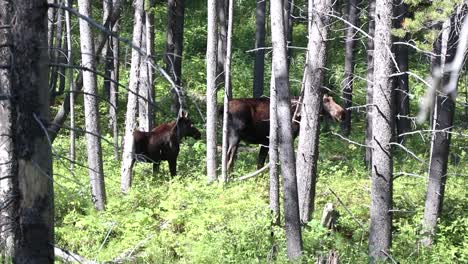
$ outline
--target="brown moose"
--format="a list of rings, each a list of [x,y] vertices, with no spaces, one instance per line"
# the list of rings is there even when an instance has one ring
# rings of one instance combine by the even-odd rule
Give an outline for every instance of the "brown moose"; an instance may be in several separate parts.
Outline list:
[[[201,132],[196,128],[188,117],[186,112],[182,111],[176,121],[162,124],[158,126],[149,132],[143,132],[136,129],[133,134],[134,140],[134,160],[153,163],[153,174],[158,171],[161,159],[168,161],[171,176],[175,176],[177,172],[177,158],[179,153],[181,140],[185,137],[192,137],[196,139],[201,139]]]
[[[250,144],[260,144],[260,149],[257,161],[257,168],[263,167],[268,153],[269,137],[269,98],[244,98],[242,99],[234,99],[229,101],[229,108],[228,115],[229,119],[228,132],[228,151],[227,155],[228,161],[228,170],[232,169],[240,140]],[[322,115],[326,115],[337,121],[342,121],[345,116],[345,111],[341,106],[337,104],[331,96],[325,94],[323,97]],[[294,138],[299,134],[299,122],[294,122],[292,126]],[[298,97],[291,99],[292,113],[294,113],[298,102]],[[296,121],[301,117],[295,116]]]

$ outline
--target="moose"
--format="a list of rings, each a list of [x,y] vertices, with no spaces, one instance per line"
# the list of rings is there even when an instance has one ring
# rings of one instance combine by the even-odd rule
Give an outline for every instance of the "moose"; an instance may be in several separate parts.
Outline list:
[[[228,122],[228,151],[227,155],[228,161],[227,168],[231,170],[236,156],[240,139],[250,144],[260,144],[260,149],[257,161],[257,169],[263,168],[268,152],[269,138],[269,104],[270,102],[268,98],[243,98],[241,99],[233,99],[229,101]],[[324,94],[323,99],[322,115],[328,116],[337,121],[342,121],[345,116],[345,110],[341,106],[337,104],[331,96]],[[299,122],[300,116],[295,115],[292,127],[294,139],[299,133]],[[294,113],[299,102],[297,96],[291,99],[292,114]]]
[[[185,137],[192,137],[196,139],[201,139],[201,132],[195,127],[185,111],[181,111],[177,120],[168,123],[164,123],[156,127],[149,132],[146,132],[135,130],[133,134],[134,144],[134,156],[133,161],[149,162],[153,163],[153,175],[159,170],[160,161],[164,160],[168,161],[171,176],[175,176],[177,173],[177,158],[179,153],[181,140]]]

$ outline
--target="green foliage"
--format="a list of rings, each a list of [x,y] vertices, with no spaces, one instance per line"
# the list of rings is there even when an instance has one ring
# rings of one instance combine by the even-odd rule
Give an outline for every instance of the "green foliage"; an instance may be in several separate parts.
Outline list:
[[[135,164],[132,190],[126,197],[120,193],[120,163],[114,159],[109,128],[102,124],[105,139],[102,144],[107,197],[106,212],[96,212],[91,203],[84,137],[81,133],[77,143],[77,163],[72,170],[67,158],[69,145],[67,131],[63,131],[54,143],[54,173],[56,241],[58,245],[88,258],[104,262],[127,256],[136,258],[128,262],[143,263],[267,263],[271,259],[272,245],[276,245],[278,254],[273,263],[287,263],[284,232],[283,227],[273,225],[268,205],[268,174],[261,174],[256,178],[223,186],[218,183],[207,185],[205,171],[205,140],[184,139],[178,161],[178,177],[170,178],[167,163],[163,161],[159,174],[153,178],[150,164]],[[318,257],[336,249],[342,263],[367,263],[370,192],[368,172],[363,163],[364,148],[346,142],[331,133],[340,130],[335,123],[321,129],[318,179],[314,218],[303,230],[304,252],[302,263],[314,263]],[[457,105],[455,133],[452,138],[452,154],[443,212],[434,246],[429,249],[421,248],[418,243],[426,189],[427,165],[418,161],[405,151],[395,147],[394,171],[397,176],[394,182],[394,227],[392,257],[400,263],[468,263],[468,198],[466,194],[466,181],[468,158],[466,147],[468,139],[456,133],[465,131],[461,105]],[[184,43],[183,80],[190,114],[199,128],[204,126],[195,103],[204,111],[204,98],[206,83],[205,57],[206,39],[206,3],[202,1],[188,1]],[[253,54],[245,51],[253,48],[255,1],[237,1],[236,6],[235,33],[232,72],[233,93],[235,97],[250,97],[252,93]],[[343,60],[342,23],[333,23],[330,37],[325,84],[339,94],[343,78]],[[172,120],[170,86],[159,76],[155,79],[157,123]],[[162,2],[153,9],[156,16],[156,44],[158,64],[162,65],[162,56],[165,45],[166,6]],[[304,50],[298,49],[293,52],[290,68],[291,94],[299,94],[305,60]],[[255,170],[257,151],[246,150],[239,152],[232,177],[236,178]],[[423,160],[428,160],[430,133],[407,136],[405,146]],[[329,202],[333,202],[339,215],[335,232],[329,232],[319,224],[322,207]],[[364,112],[353,112],[351,141],[364,142]],[[416,112],[418,101],[427,87],[410,77],[411,112]],[[419,76],[425,76],[429,70],[427,58],[411,56],[410,70]],[[359,78],[354,81],[353,101],[357,105],[365,104],[366,82]],[[133,9],[127,2],[120,34],[127,38],[131,37]],[[364,45],[357,45],[355,74],[364,77],[366,70]],[[307,41],[307,25],[301,22],[294,29],[294,46],[305,46]],[[424,18],[415,13],[415,19],[403,30],[411,30],[414,38],[431,42],[430,38],[423,38],[418,30],[424,23]],[[122,89],[119,98],[119,123],[123,132],[126,91]],[[270,80],[271,54],[267,52],[265,70],[265,91],[267,95]],[[452,4],[444,0],[440,5],[444,11],[438,15],[430,15],[430,19],[443,19]],[[125,86],[128,82],[128,67],[122,67],[119,82]],[[108,106],[103,101],[99,108],[105,125]],[[77,122],[79,127],[85,126],[82,111],[78,111]],[[427,123],[414,128],[428,129]],[[405,1],[412,5],[418,1]],[[217,95],[221,102],[222,93]]]

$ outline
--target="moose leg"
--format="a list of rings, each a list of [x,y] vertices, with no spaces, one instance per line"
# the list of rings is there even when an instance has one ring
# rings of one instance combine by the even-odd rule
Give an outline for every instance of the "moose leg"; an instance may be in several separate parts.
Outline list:
[[[169,167],[171,175],[172,176],[176,176],[177,159],[176,158],[174,159],[168,159]]]
[[[160,166],[160,162],[153,162],[153,176],[157,176],[156,175],[159,171]]]
[[[231,171],[233,166],[234,161],[237,154],[238,146],[240,140],[239,136],[230,136],[229,139],[229,144],[227,155],[228,160],[227,165],[228,172],[229,171]]]
[[[261,145],[258,157],[257,169],[260,169],[264,166],[265,162],[269,149],[267,146]]]

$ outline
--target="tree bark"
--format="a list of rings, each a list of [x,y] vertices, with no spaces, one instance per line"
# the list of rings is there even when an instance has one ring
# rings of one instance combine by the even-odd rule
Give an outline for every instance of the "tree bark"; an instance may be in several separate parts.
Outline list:
[[[330,0],[315,0],[313,6],[316,11],[309,34],[307,61],[304,78],[305,82],[304,87],[304,98],[301,110],[301,119],[297,157],[297,176],[300,219],[302,223],[307,223],[310,219],[314,209],[315,189],[317,178],[317,166],[320,125],[320,115],[322,104],[322,97],[321,88],[324,72],[326,56],[326,42],[328,34],[329,23],[329,19],[326,14],[331,11],[332,4]],[[309,19],[312,19],[312,11],[310,8]],[[309,1],[310,7],[313,1]]]
[[[277,105],[277,94],[275,84],[275,79],[273,65],[272,63],[272,70],[270,84],[270,114],[269,147],[269,202],[270,208],[272,212],[275,224],[280,225],[280,196],[279,192],[280,188],[279,176],[278,163],[279,165],[278,146],[278,128]]]
[[[85,119],[86,139],[86,143],[88,162],[88,170],[90,179],[92,199],[96,210],[105,210],[106,196],[104,181],[102,154],[100,135],[100,118],[98,109],[97,92],[97,82],[94,72],[86,71],[83,74]],[[94,52],[94,41],[90,25],[84,20],[79,20],[80,30],[80,38],[82,65],[95,71],[96,67],[96,63],[93,56]],[[91,5],[89,0],[78,0],[79,12],[87,17],[91,17]]]
[[[301,230],[299,216],[297,185],[293,139],[292,131],[291,108],[289,89],[289,80],[287,62],[286,34],[284,26],[283,15],[282,0],[272,0],[270,8],[271,12],[271,20],[273,56],[273,64],[275,80],[275,86],[277,93],[277,106],[278,120],[279,142],[279,157],[281,164],[282,176],[283,174],[285,226],[287,249],[287,255],[290,260],[297,260],[301,255],[302,247]]]
[[[345,136],[349,136],[351,129],[351,117],[352,111],[348,108],[352,106],[353,83],[354,79],[354,69],[355,63],[354,59],[355,39],[356,29],[348,24],[345,33],[345,58],[344,65],[343,94],[343,108],[345,108],[346,112],[345,118],[341,124],[342,131]],[[358,17],[357,0],[347,0],[347,9],[346,20],[354,26],[357,26],[358,22]]]
[[[216,0],[208,0],[208,26],[207,49],[206,61],[207,65],[207,87],[206,96],[207,100],[206,104],[207,108],[206,130],[207,136],[207,172],[208,182],[212,182],[217,179],[216,168],[217,168],[216,155],[217,148],[216,145],[216,124],[217,120],[216,81],[217,55],[216,57],[217,47],[217,32],[216,27],[217,15]]]
[[[394,47],[395,53],[395,59],[399,70],[401,74],[394,78],[395,103],[396,129],[399,144],[404,142],[404,136],[399,136],[402,134],[411,131],[411,123],[409,117],[410,112],[409,101],[409,80],[407,72],[408,70],[408,46],[399,44]],[[400,0],[393,0],[396,2],[394,9],[395,18],[394,22],[395,22],[394,28],[401,28],[405,18],[407,15],[407,5]],[[401,41],[405,42],[409,40],[407,34],[402,38],[396,38],[395,41]]]
[[[132,180],[133,158],[134,141],[133,140],[133,132],[136,127],[136,117],[138,109],[138,97],[137,99],[139,82],[138,78],[139,74],[139,69],[141,57],[140,53],[136,50],[132,48],[132,54],[127,105],[126,116],[126,122],[123,146],[121,177],[121,190],[124,194],[128,193],[131,186]],[[144,0],[135,0],[134,5],[135,11],[134,18],[133,37],[132,41],[135,46],[141,46],[142,31],[144,11],[143,12],[144,4]]]
[[[110,76],[115,82],[110,82],[109,100],[111,105],[109,108],[109,124],[112,129],[113,133],[114,155],[115,160],[120,160],[119,149],[119,145],[118,120],[118,96],[119,88],[118,90],[119,82],[119,70],[120,66],[119,59],[119,51],[120,49],[119,40],[115,38],[111,38],[112,56],[113,65]],[[112,32],[118,33],[120,27],[118,21],[116,21],[112,23]],[[118,0],[113,0],[113,7],[115,7]]]
[[[180,90],[182,81],[182,66],[183,44],[184,22],[185,0],[168,0],[168,8],[166,36],[166,51],[165,58],[167,71]],[[176,91],[172,90],[173,98],[172,109],[177,115],[181,106]]]
[[[65,12],[66,35],[68,64],[70,67],[68,70],[69,90],[70,118],[70,151],[69,156],[71,169],[73,169],[74,165],[76,152],[75,147],[76,143],[75,124],[75,109],[74,111],[75,103],[75,89],[73,79],[73,68],[71,68],[73,65],[73,58],[71,36],[71,20],[69,12]],[[67,7],[72,7],[73,0],[67,0],[66,3]]]
[[[1,0],[0,5],[0,22],[2,26],[0,30],[0,61],[2,66],[0,70],[0,93],[4,98],[0,103],[0,137],[2,144],[0,151],[0,202],[1,206],[0,229],[2,233],[0,240],[2,259],[8,263],[52,263],[54,259],[53,247],[54,239],[53,181],[51,148],[44,125],[49,119],[49,109],[48,68],[49,62],[47,52],[47,12],[45,0],[25,0],[7,1]]]
[[[52,56],[51,60],[54,64],[58,64],[61,57],[63,53],[62,44],[63,40],[62,35],[63,37],[63,17],[64,13],[63,9],[58,9],[60,10],[56,10],[56,25],[53,38],[54,38],[54,45],[51,52]],[[50,74],[49,87],[51,94],[52,101],[56,96],[60,94],[60,91],[57,91],[57,82],[59,75],[59,67],[55,66],[50,68]]]
[[[451,132],[453,125],[453,120],[455,112],[455,100],[449,95],[442,92],[437,94],[434,108],[431,147],[431,153],[428,172],[429,178],[427,188],[423,221],[423,237],[421,241],[424,246],[428,246],[432,245],[434,236],[436,232],[437,220],[441,216],[445,190],[445,186],[447,175],[448,160],[450,151]],[[466,17],[466,6],[461,14],[452,16],[445,58],[445,64],[451,63],[455,57],[459,40],[458,30],[460,27],[463,13]],[[450,83],[450,81],[454,74],[459,74],[453,72],[445,68],[442,80],[443,91],[447,90],[446,88]],[[456,80],[455,85],[457,85],[459,76],[456,76]]]
[[[139,128],[143,131],[149,132],[152,127],[150,123],[148,110],[150,109],[147,107],[149,106],[148,101],[152,100],[148,97],[150,88],[148,76],[148,69],[147,65],[146,58],[140,57],[139,73],[138,80],[139,78],[138,91],[138,109],[139,109],[138,113]],[[144,15],[143,18],[141,30],[142,30],[141,35],[141,46],[140,46],[142,50],[146,50],[146,44],[147,40],[146,33],[146,15]]]
[[[111,49],[112,48],[111,44],[113,38],[109,35],[107,41],[106,41],[102,51],[102,56],[104,59],[104,75],[109,77],[109,78],[105,77],[103,83],[103,90],[104,98],[110,98],[110,85],[111,83],[110,78],[112,69],[113,65],[113,58],[112,60],[113,53]],[[103,25],[112,13],[113,4],[112,0],[103,0]],[[112,31],[113,25],[109,23],[107,27],[108,31]]]
[[[230,85],[231,71],[230,73],[231,67],[232,45],[233,17],[234,9],[233,0],[228,0],[228,14],[229,20],[228,22],[226,56],[225,67],[225,91],[224,95],[223,108],[223,118],[222,151],[222,176],[223,182],[228,182],[228,175],[227,166],[228,160],[227,156],[228,148],[228,125],[229,120],[228,116],[229,106],[229,101],[232,97],[232,88]]]
[[[265,36],[266,32],[265,28],[266,12],[266,0],[257,0],[256,5],[256,24],[255,47],[256,51],[255,52],[254,75],[253,88],[253,97],[257,98],[263,95],[264,85],[264,77],[265,55],[265,49],[264,51],[265,43]]]
[[[393,122],[392,100],[391,57],[390,51],[391,45],[391,32],[392,0],[377,0],[375,12],[375,36],[374,40],[375,48],[374,55],[375,60],[373,90],[373,99],[375,116],[373,120],[372,131],[373,139],[371,189],[370,225],[369,238],[369,255],[372,262],[383,260],[387,258],[391,244],[392,236],[392,230],[391,226],[392,220],[392,198],[393,164],[392,150],[390,144],[392,140]]]
[[[366,96],[366,120],[365,143],[366,146],[370,146],[372,139],[373,114],[374,110],[373,103],[373,98],[374,64],[374,42],[373,38],[375,34],[375,0],[369,0],[368,15],[369,13],[368,24],[368,33],[371,38],[367,38],[367,70],[366,77],[367,81]],[[365,162],[366,166],[370,171],[372,163],[372,147],[366,147],[365,154]]]
[[[13,7],[9,0],[0,0],[0,35],[0,65],[9,66],[0,68],[0,94],[8,99],[0,100],[0,141],[3,145],[0,149],[0,174],[2,178],[0,181],[0,203],[2,207],[0,210],[1,217],[0,218],[0,259],[10,259],[14,256],[15,250],[15,241],[18,235],[14,232],[17,228],[16,215],[19,209],[18,192],[18,161],[16,155],[15,145],[16,119],[17,119],[15,102],[13,99],[15,92],[13,89],[13,81],[12,76],[14,72],[11,63],[14,56],[12,47],[13,41],[11,31],[11,18],[14,17]]]
[[[217,0],[216,4],[217,12],[218,31],[217,32],[217,63],[216,74],[217,78],[216,82],[218,87],[225,79],[225,67],[227,48],[227,36],[228,20],[229,20],[227,12],[227,6],[228,8],[227,1],[229,0]]]
[[[288,70],[290,65],[293,53],[293,49],[288,48],[292,45],[293,27],[293,18],[291,14],[293,13],[294,1],[295,0],[283,0],[283,14],[284,18],[283,19],[285,28],[285,32],[287,47],[287,60]]]

